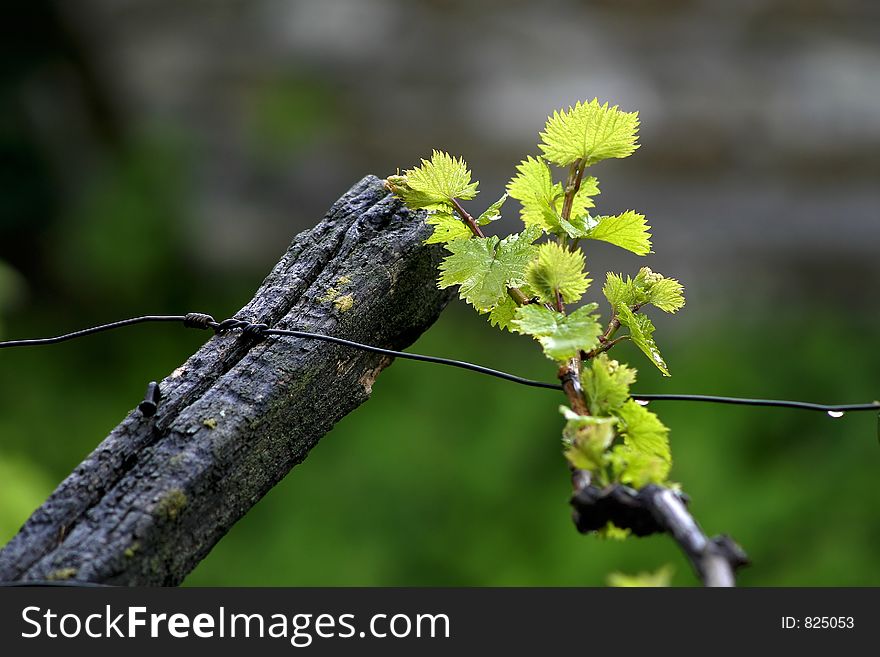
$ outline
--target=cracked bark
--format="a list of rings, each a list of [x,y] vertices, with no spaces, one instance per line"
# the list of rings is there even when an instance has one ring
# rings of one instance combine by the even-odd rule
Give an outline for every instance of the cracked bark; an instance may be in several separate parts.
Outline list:
[[[302,460],[339,419],[368,399],[376,376],[392,360],[344,346],[286,337],[272,337],[257,343],[237,332],[213,337],[161,383],[162,399],[157,416],[147,418],[133,410],[95,450],[69,475],[0,552],[0,581],[61,579],[121,585],[175,585],[181,582],[240,517]],[[436,271],[443,249],[422,244],[431,230],[386,192],[378,178],[367,176],[339,199],[316,227],[298,235],[248,304],[234,316],[278,328],[324,333],[393,349],[406,348],[435,321],[450,295],[435,288]]]

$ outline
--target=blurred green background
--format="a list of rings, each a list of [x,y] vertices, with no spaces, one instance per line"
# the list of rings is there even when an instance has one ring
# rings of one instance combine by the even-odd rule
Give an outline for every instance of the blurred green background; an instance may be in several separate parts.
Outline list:
[[[674,377],[664,381],[626,344],[616,354],[640,368],[639,391],[782,397],[831,402],[867,401],[880,396],[877,290],[880,195],[880,10],[871,2],[776,1],[756,3],[627,0],[623,2],[404,2],[400,0],[257,1],[85,0],[79,3],[11,2],[0,71],[0,337],[52,334],[134,314],[201,310],[224,317],[244,304],[295,233],[314,224],[334,200],[365,173],[387,174],[438,147],[466,157],[482,184],[475,211],[497,198],[518,159],[533,151],[546,113],[594,95],[642,112],[642,148],[630,159],[598,166],[601,211],[643,210],[654,227],[656,256],[640,259],[597,244],[587,255],[595,279],[607,269],[632,273],[643,264],[684,281],[690,303],[678,316],[657,318],[657,336]],[[613,542],[577,535],[569,519],[567,471],[560,450],[555,394],[418,363],[398,362],[377,379],[372,400],[343,420],[296,469],[240,522],[186,581],[192,585],[601,585],[609,571],[636,572],[674,563],[676,584],[695,584],[687,564],[666,537]],[[744,585],[880,585],[877,417],[867,412],[838,419],[797,411],[654,403],[653,408],[672,429],[675,478],[693,498],[692,509],[708,533],[728,532],[746,548],[754,563],[740,577]],[[52,347],[0,353],[0,545],[142,396],[146,382],[164,376],[196,348],[203,336],[154,325]],[[411,349],[465,359],[551,381],[554,368],[528,340],[496,332],[458,302]]]

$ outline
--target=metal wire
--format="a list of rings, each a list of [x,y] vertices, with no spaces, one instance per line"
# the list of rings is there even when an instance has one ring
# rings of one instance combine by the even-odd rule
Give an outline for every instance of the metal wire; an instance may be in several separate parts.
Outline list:
[[[181,322],[185,321],[185,316],[147,315],[118,321],[84,329],[54,337],[44,338],[15,340],[0,342],[0,348],[6,348],[24,346],[37,346],[55,344],[98,333],[122,327],[143,323],[168,322]]]
[[[403,359],[444,365],[468,370],[527,386],[556,390],[562,390],[562,385],[529,379],[505,372],[468,362],[427,355],[392,350],[364,344],[336,337],[306,332],[290,330],[268,329],[265,334],[320,340],[352,347],[362,350]]]
[[[37,346],[55,344],[122,327],[143,323],[178,322],[189,328],[212,329],[218,334],[233,330],[239,330],[255,339],[261,339],[266,336],[282,336],[323,341],[396,358],[449,366],[467,370],[526,386],[554,390],[562,390],[561,384],[538,381],[464,361],[388,349],[333,336],[295,330],[273,329],[264,324],[231,318],[218,323],[209,315],[201,313],[189,313],[185,315],[149,315],[126,319],[48,338],[13,340],[0,343],[0,349],[24,346]],[[880,411],[880,402],[845,404],[825,404],[788,400],[756,399],[707,395],[675,394],[633,394],[631,398],[642,402],[667,401],[680,401],[763,407],[775,407],[817,411],[833,414],[854,411]]]
[[[822,411],[828,413],[842,413],[852,411],[866,411],[871,410],[880,411],[880,402],[876,402],[832,405],[798,401],[784,400],[742,398],[705,395],[677,394],[632,394],[633,399],[646,402],[659,401],[676,401],[703,402],[723,404],[755,406],[760,407],[773,407],[792,408],[806,410]]]

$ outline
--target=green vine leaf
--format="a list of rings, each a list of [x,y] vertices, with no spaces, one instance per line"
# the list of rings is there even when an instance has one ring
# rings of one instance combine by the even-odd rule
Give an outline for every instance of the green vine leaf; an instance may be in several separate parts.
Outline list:
[[[551,172],[546,162],[542,158],[529,156],[517,166],[517,175],[508,183],[508,194],[521,202],[521,218],[526,225],[540,225],[546,232],[559,235],[566,234],[572,237],[578,237],[585,229],[565,220],[560,215],[563,203],[564,189],[561,183],[553,181]],[[583,179],[580,187],[573,200],[572,209],[573,216],[585,216],[588,210],[596,205],[592,198],[600,193],[597,178],[590,176]]]
[[[513,331],[514,327],[512,324],[518,306],[514,300],[508,296],[504,299],[490,311],[489,318],[490,325],[504,330]]]
[[[665,485],[671,467],[669,462],[658,456],[644,453],[632,449],[624,445],[615,445],[609,454],[608,458],[614,480],[637,489],[641,488],[649,484]]]
[[[601,472],[606,463],[606,451],[616,436],[614,429],[616,422],[615,418],[609,417],[583,416],[576,413],[564,406],[560,406],[560,411],[566,419],[566,424],[563,430],[563,443],[567,460],[575,467],[593,472]]]
[[[650,268],[643,267],[634,278],[627,277],[625,280],[619,275],[608,272],[603,292],[613,308],[623,305],[640,307],[650,303],[664,312],[675,313],[685,305],[683,287],[679,281],[665,277],[658,273],[653,272]]]
[[[648,317],[642,314],[635,314],[626,304],[616,306],[617,317],[621,324],[629,329],[630,337],[632,341],[651,361],[661,372],[665,376],[670,376],[667,365],[660,352],[652,336],[655,330],[654,325]]]
[[[617,411],[630,396],[629,388],[636,381],[636,373],[634,369],[609,358],[607,354],[603,353],[593,358],[584,367],[582,373],[582,385],[592,416],[605,416]]]
[[[586,228],[582,235],[571,236],[604,241],[643,256],[651,252],[651,239],[650,227],[646,223],[644,215],[629,210],[619,215],[595,217],[588,220]]]
[[[619,572],[610,573],[607,577],[606,582],[609,587],[669,587],[671,584],[671,579],[675,569],[668,563],[654,572],[642,572],[635,575],[629,575]]]
[[[606,277],[606,281],[603,287],[603,293],[612,308],[616,308],[622,305],[630,306],[645,302],[647,297],[641,297],[641,302],[630,277],[624,280],[622,276],[608,271]]]
[[[518,331],[535,337],[543,347],[545,355],[556,361],[565,361],[576,356],[582,350],[586,351],[595,347],[602,330],[596,315],[590,314],[597,309],[597,304],[588,304],[577,309],[569,315],[564,315],[538,304],[531,304],[518,308],[512,323]]]
[[[538,246],[537,258],[528,265],[526,272],[526,280],[542,302],[555,304],[557,293],[561,295],[564,302],[571,303],[578,301],[589,286],[592,280],[587,278],[584,271],[585,260],[581,250],[571,251],[554,242],[549,242]]]
[[[489,321],[491,326],[512,332],[516,332],[516,328],[512,323],[519,305],[508,295],[497,304],[489,313]],[[528,296],[532,294],[526,286],[520,286],[521,291]]]
[[[566,111],[557,111],[549,118],[541,135],[542,141],[540,145],[546,159],[560,166],[568,166],[577,161],[583,160],[588,166],[605,159],[628,157],[640,146],[636,143],[639,124],[637,112],[622,112],[617,105],[609,108],[608,102],[601,106],[596,98],[588,102],[580,102]]]
[[[557,202],[563,197],[563,189],[561,183],[553,183],[551,171],[543,159],[529,156],[517,166],[517,174],[508,184],[507,189],[510,196],[521,202],[521,217],[526,226],[536,225],[548,232],[553,232],[556,227],[555,219]]]
[[[500,209],[506,201],[509,195],[505,193],[500,199],[491,205],[476,219],[477,225],[481,226],[486,225],[501,218]]]
[[[647,293],[649,303],[666,313],[675,313],[685,305],[685,299],[683,293],[683,287],[679,281],[655,273],[644,267],[637,276],[637,280],[642,276]]]
[[[443,210],[429,213],[426,219],[427,224],[434,226],[434,230],[432,234],[425,242],[425,244],[442,243],[448,243],[456,240],[465,239],[469,239],[472,235],[470,229],[456,216]]]
[[[616,526],[611,522],[609,521],[606,526],[596,531],[596,536],[603,539],[618,541],[622,541],[627,539],[631,533],[629,529],[621,528]]]
[[[539,227],[529,227],[521,233],[512,235],[500,241],[497,236],[450,241],[445,247],[451,252],[440,265],[440,276],[438,285],[441,289],[455,285],[460,285],[459,296],[481,312],[489,312],[501,302],[507,293],[507,287],[524,284],[526,266],[536,256],[537,247],[532,244],[542,233]]]
[[[642,406],[634,400],[628,399],[615,413],[620,421],[620,429],[624,438],[624,446],[634,452],[644,455],[657,457],[669,464],[671,463],[671,455],[668,437],[669,430],[654,413]]]
[[[471,173],[463,159],[453,157],[443,151],[433,150],[431,160],[421,159],[421,165],[405,172],[403,176],[389,177],[388,182],[392,190],[401,197],[409,208],[435,208],[439,205],[449,204],[454,199],[471,200],[477,193],[478,182],[471,182]]]
[[[407,207],[411,209],[420,209],[446,211],[451,210],[453,206],[449,202],[443,201],[437,201],[435,197],[412,189],[409,185],[405,175],[391,175],[385,181],[385,187],[404,202]]]

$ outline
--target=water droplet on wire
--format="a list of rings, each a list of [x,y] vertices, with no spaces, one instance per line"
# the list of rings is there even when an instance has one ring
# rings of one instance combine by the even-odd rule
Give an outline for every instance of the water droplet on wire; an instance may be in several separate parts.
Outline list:
[[[828,412],[827,410],[827,415],[832,418],[840,418],[844,416],[844,412],[842,411],[829,410]]]
[[[649,405],[650,402],[647,400],[643,400],[637,399],[635,400],[637,404],[644,407]]]

